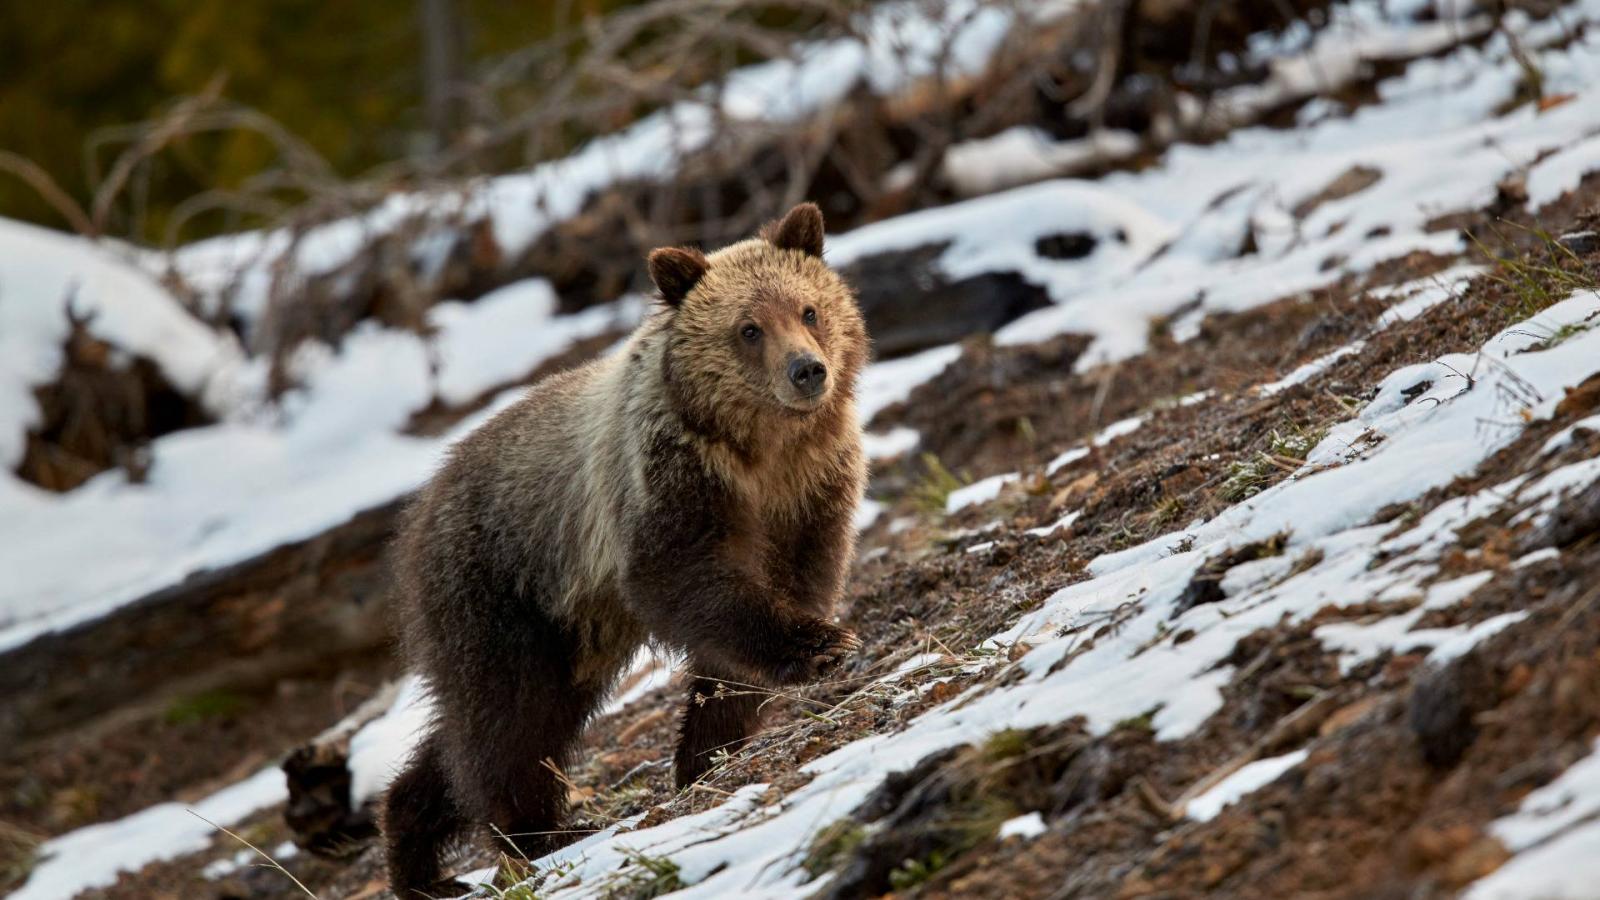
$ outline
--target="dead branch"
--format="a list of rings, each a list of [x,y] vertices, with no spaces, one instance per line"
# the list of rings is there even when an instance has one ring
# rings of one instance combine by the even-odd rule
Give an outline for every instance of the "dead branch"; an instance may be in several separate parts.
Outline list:
[[[11,151],[0,150],[0,170],[11,173],[27,184],[68,222],[73,230],[84,236],[94,236],[95,230],[93,223],[80,205],[67,194],[45,170],[33,161]]]

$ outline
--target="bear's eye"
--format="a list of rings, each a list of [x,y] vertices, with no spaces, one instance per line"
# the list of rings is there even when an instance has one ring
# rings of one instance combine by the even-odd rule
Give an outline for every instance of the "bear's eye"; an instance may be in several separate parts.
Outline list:
[[[817,313],[815,309],[807,307],[804,311],[802,317],[804,323],[809,326],[813,326],[817,324]]]
[[[747,341],[752,343],[758,340],[761,336],[762,332],[760,328],[753,324],[746,324],[741,330],[742,337]]]

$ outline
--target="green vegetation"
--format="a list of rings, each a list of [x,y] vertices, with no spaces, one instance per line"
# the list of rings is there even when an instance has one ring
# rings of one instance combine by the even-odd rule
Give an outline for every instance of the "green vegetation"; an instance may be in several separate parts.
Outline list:
[[[1551,332],[1548,337],[1544,337],[1536,349],[1545,350],[1558,346],[1576,335],[1584,333],[1594,327],[1594,322],[1571,322],[1562,325]]]
[[[1004,729],[993,734],[984,742],[983,755],[989,761],[998,762],[1022,756],[1030,749],[1032,737],[1029,731],[1017,729]]]
[[[244,4],[210,0],[153,0],[129,5],[70,0],[54,5],[6,4],[0,7],[0,128],[7,149],[38,164],[80,203],[87,204],[96,185],[131,138],[121,126],[148,120],[170,109],[176,98],[197,95],[219,79],[222,97],[261,111],[314,148],[337,172],[354,173],[405,154],[408,136],[417,129],[421,89],[417,61],[421,51],[414,7],[368,2],[322,3],[311,0],[281,0]],[[270,163],[277,151],[264,135],[240,130],[183,138],[143,179],[143,209],[123,209],[112,233],[157,235],[178,201],[212,187],[235,189]],[[483,52],[504,48],[511,34],[526,38],[549,26],[549,13],[512,15],[490,2],[474,2],[473,15],[495,15],[495,23],[473,39]],[[60,227],[67,224],[38,194],[21,181],[0,172],[0,213]]]
[[[168,724],[181,725],[238,715],[253,704],[249,697],[224,689],[216,689],[177,699],[166,709],[165,718]]]
[[[1158,501],[1153,509],[1150,522],[1154,528],[1164,528],[1178,521],[1185,509],[1184,498],[1174,495],[1167,495]]]
[[[970,482],[969,478],[959,477],[943,465],[938,456],[932,453],[923,453],[921,457],[924,473],[922,478],[909,492],[914,505],[926,515],[943,515],[949,494]]]
[[[40,836],[0,821],[0,892],[24,881],[37,861],[37,851],[44,838]]]
[[[608,885],[605,895],[606,900],[649,900],[684,888],[678,865],[667,857],[654,857],[635,850],[623,850],[630,865],[622,870]]]
[[[868,833],[866,827],[850,818],[846,817],[838,820],[820,830],[815,836],[801,865],[811,878],[817,878],[834,868],[836,863],[849,856],[864,842]]]
[[[1274,430],[1269,437],[1267,449],[1257,451],[1252,455],[1230,464],[1226,478],[1219,489],[1219,496],[1225,501],[1235,503],[1255,496],[1275,481],[1278,476],[1295,470],[1305,464],[1305,457],[1326,435],[1327,428],[1306,428],[1294,426],[1283,431]]]
[[[1537,259],[1533,253],[1516,249],[1516,243],[1496,229],[1495,234],[1502,244],[1512,249],[1504,255],[1493,252],[1475,235],[1470,236],[1478,251],[1495,266],[1495,271],[1488,274],[1487,278],[1504,288],[1510,299],[1501,305],[1505,324],[1526,320],[1578,291],[1596,291],[1600,286],[1590,274],[1581,258],[1542,228],[1512,225],[1537,239],[1543,250],[1543,259]]]
[[[891,886],[897,891],[907,890],[925,882],[945,866],[948,860],[943,852],[934,851],[922,859],[907,859],[889,875]]]
[[[1164,705],[1159,703],[1141,714],[1121,720],[1114,727],[1119,730],[1128,730],[1153,733],[1155,729],[1153,723],[1154,718],[1160,711]]]
[[[497,900],[542,900],[543,895],[530,885],[526,883],[519,883],[506,887],[501,887],[493,884],[484,886],[487,891]]]

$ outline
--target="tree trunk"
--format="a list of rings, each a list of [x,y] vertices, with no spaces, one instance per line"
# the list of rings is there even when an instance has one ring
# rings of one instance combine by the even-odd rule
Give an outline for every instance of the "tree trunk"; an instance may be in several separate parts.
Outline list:
[[[463,29],[455,0],[417,0],[422,49],[422,85],[426,124],[437,149],[449,146],[457,127],[458,90],[461,80],[461,48]]]

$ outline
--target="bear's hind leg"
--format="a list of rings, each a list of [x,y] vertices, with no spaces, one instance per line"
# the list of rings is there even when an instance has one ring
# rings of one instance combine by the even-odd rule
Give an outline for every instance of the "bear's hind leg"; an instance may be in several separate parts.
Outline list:
[[[737,752],[760,727],[760,706],[764,696],[738,684],[719,679],[716,675],[702,670],[692,679],[684,711],[675,761],[676,785],[681,789],[696,781],[712,768],[718,751]]]
[[[564,829],[568,808],[566,784],[553,767],[565,766],[599,700],[599,692],[560,679],[528,680],[522,685],[515,702],[503,707],[477,710],[472,722],[461,734],[462,790],[475,817],[484,825],[492,848],[532,861],[570,842]]]
[[[390,886],[396,896],[404,899],[437,895],[442,881],[442,856],[450,841],[462,832],[466,824],[450,796],[448,778],[440,759],[438,734],[428,736],[417,748],[404,771],[393,782],[385,795],[382,825]]]

